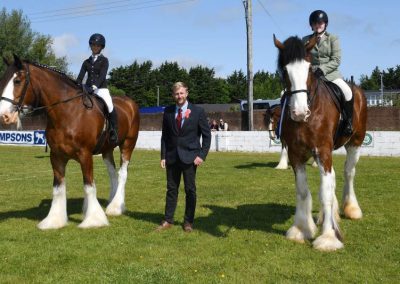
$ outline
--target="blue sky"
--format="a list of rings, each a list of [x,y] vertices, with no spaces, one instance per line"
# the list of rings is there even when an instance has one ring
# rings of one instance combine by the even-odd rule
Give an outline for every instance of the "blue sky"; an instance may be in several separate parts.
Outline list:
[[[142,61],[151,60],[156,68],[164,61],[176,61],[187,69],[198,64],[214,68],[218,77],[225,77],[235,70],[246,70],[246,30],[243,5],[242,0],[74,0],[67,1],[49,0],[2,0],[0,5],[8,10],[21,8],[31,22],[31,27],[34,31],[51,36],[54,40],[53,48],[58,56],[67,56],[70,71],[77,75],[82,61],[91,54],[87,42],[91,34],[96,32],[104,34],[108,42],[104,53],[109,59],[111,68],[130,64],[135,60]],[[399,1],[347,0],[324,1],[304,0],[253,0],[253,55],[254,73],[260,70],[275,72],[277,52],[272,41],[273,32],[282,41],[292,35],[302,36],[309,33],[308,16],[315,9],[325,10],[329,16],[328,31],[340,37],[342,50],[342,61],[340,69],[345,78],[349,78],[352,74],[357,82],[362,74],[369,75],[377,65],[382,70],[400,65],[400,18],[398,14],[400,7]],[[57,17],[49,17],[57,14],[64,14]]]

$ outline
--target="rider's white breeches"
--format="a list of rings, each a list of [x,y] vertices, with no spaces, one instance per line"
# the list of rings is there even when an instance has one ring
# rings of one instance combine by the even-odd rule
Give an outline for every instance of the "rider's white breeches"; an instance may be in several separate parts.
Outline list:
[[[110,114],[113,110],[113,104],[111,96],[109,90],[106,88],[95,89],[94,93],[103,99],[107,106],[107,107]]]
[[[352,93],[351,89],[348,85],[343,79],[339,78],[332,81],[332,82],[336,84],[342,91],[345,97],[346,102],[347,101],[350,101],[352,98]]]

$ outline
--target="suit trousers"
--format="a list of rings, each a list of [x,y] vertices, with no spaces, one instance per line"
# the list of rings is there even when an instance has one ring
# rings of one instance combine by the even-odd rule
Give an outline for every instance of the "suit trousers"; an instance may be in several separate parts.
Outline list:
[[[178,158],[178,161],[173,164],[166,166],[167,182],[166,202],[165,213],[165,221],[172,223],[174,222],[174,215],[177,204],[179,188],[180,183],[182,174],[183,174],[184,185],[186,197],[185,213],[184,218],[184,222],[193,223],[194,219],[196,203],[196,186],[195,182],[196,172],[197,167],[193,163],[189,164],[182,163]]]

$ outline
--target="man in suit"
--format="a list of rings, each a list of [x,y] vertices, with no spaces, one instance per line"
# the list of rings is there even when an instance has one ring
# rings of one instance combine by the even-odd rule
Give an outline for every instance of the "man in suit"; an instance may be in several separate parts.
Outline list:
[[[165,108],[163,118],[161,144],[161,167],[166,168],[167,178],[167,190],[166,197],[165,216],[160,226],[157,227],[157,231],[159,231],[171,228],[174,222],[174,213],[176,208],[181,177],[183,175],[186,198],[186,203],[183,227],[184,231],[189,232],[193,231],[193,225],[196,203],[196,187],[195,180],[197,167],[203,163],[209,151],[211,140],[211,134],[204,110],[197,106],[188,102],[188,88],[183,82],[178,82],[173,85],[172,94],[175,104]]]

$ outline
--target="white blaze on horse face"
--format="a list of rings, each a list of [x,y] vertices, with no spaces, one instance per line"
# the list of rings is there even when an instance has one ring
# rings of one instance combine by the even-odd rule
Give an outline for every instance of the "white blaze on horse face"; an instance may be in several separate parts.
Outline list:
[[[13,82],[14,78],[18,75],[14,74],[12,78],[10,79],[2,93],[2,98],[6,98],[10,100],[13,100],[14,98],[14,86]],[[5,119],[4,115],[10,115],[13,111],[13,106],[11,102],[5,100],[1,100],[0,103],[0,118],[1,116],[4,120]]]
[[[310,63],[304,60],[296,61],[289,64],[286,67],[290,82],[291,82],[291,91],[307,90],[307,82],[309,70]],[[290,101],[290,108],[291,118],[296,121],[306,121],[310,114],[307,102],[307,92],[300,92],[292,95]]]

